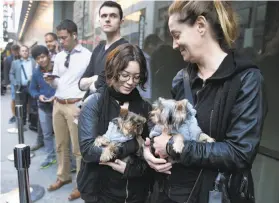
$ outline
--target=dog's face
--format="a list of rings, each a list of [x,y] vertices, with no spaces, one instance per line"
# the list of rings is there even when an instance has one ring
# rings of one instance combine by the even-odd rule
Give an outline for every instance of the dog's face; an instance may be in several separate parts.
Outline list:
[[[127,136],[134,137],[139,136],[141,135],[143,131],[144,125],[146,122],[146,118],[134,113],[127,110],[121,110],[120,112],[120,116],[118,120],[119,127],[120,129],[126,137]]]
[[[178,101],[167,99],[160,98],[154,102],[152,106],[153,106],[153,109],[150,113],[150,118],[154,124],[158,124],[163,126],[167,128],[168,129],[178,128],[185,120],[187,115],[186,116],[187,110],[187,102],[189,102],[185,99],[180,101]]]

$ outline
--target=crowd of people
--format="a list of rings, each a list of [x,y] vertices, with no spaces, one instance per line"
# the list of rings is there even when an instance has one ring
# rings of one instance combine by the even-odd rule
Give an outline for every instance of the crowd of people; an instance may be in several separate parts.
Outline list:
[[[235,13],[228,2],[220,1],[175,1],[170,5],[166,36],[164,42],[155,34],[147,36],[142,49],[130,43],[121,36],[120,29],[123,19],[122,7],[114,1],[105,1],[99,9],[100,25],[107,38],[95,47],[92,53],[78,42],[78,27],[72,20],[63,20],[56,28],[56,33],[45,33],[45,45],[36,45],[31,50],[25,45],[13,45],[11,49],[12,55],[6,58],[4,64],[5,82],[11,86],[11,106],[13,114],[9,122],[15,124],[15,92],[19,90],[23,106],[23,121],[26,125],[31,103],[35,101],[38,110],[38,136],[32,150],[36,150],[44,146],[46,154],[40,168],[45,169],[57,163],[57,180],[47,188],[48,192],[57,190],[64,185],[72,182],[71,171],[76,170],[76,183],[67,200],[73,200],[81,197],[86,203],[122,203],[126,202],[137,203],[188,203],[229,202],[234,203],[255,202],[251,169],[259,144],[265,116],[267,111],[263,87],[263,77],[255,64],[234,52],[232,48],[237,36],[238,27]],[[203,132],[213,138],[216,142],[208,143],[184,140],[182,153],[175,152],[173,137],[165,132],[153,139],[149,139],[149,133],[154,126],[148,116],[152,108],[151,102],[159,97],[172,98],[177,101],[187,99],[193,102],[198,123]],[[94,145],[96,137],[105,134],[111,121],[118,116],[123,109],[140,115],[147,120],[140,135],[145,141],[141,146],[135,138],[122,143],[114,159],[108,162],[100,161],[101,154],[109,148]],[[17,134],[17,127],[8,131]],[[122,159],[129,156],[127,162]]]

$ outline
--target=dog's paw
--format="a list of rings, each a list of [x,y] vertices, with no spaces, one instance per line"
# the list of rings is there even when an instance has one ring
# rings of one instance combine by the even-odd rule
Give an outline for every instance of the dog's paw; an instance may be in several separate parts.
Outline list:
[[[108,141],[105,137],[101,136],[99,136],[95,139],[94,144],[95,146],[99,147],[103,146],[107,146],[109,143],[109,139]]]
[[[101,155],[100,160],[102,162],[107,162],[113,159],[113,157],[114,159],[116,155],[115,151],[116,153],[116,145],[114,143],[110,143],[107,147],[105,147]]]
[[[210,142],[215,142],[215,139],[211,137],[204,133],[201,133],[199,139],[200,142],[207,142],[212,143]]]
[[[182,135],[178,134],[176,135],[174,135],[173,140],[174,142],[172,146],[173,146],[173,150],[177,153],[181,153],[184,147],[184,140]]]
[[[94,142],[94,145],[98,147],[101,147],[102,145],[102,137],[100,136],[96,138]]]

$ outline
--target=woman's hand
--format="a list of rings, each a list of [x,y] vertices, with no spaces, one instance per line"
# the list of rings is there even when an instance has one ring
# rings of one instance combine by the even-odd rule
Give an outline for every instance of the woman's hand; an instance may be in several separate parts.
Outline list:
[[[146,139],[143,150],[144,157],[147,162],[151,168],[152,168],[156,171],[162,173],[171,174],[170,170],[172,167],[172,163],[169,163],[164,159],[154,157],[150,150],[150,140],[151,139],[147,138]]]
[[[154,141],[153,146],[155,150],[155,154],[158,155],[159,155],[160,158],[167,158],[168,156],[166,149],[166,146],[168,142],[171,137],[167,134],[163,132],[160,136],[156,136],[154,139]]]
[[[113,162],[103,162],[103,163],[101,162],[98,164],[102,165],[106,165],[111,167],[112,169],[121,173],[124,174],[124,172],[126,168],[126,163],[118,159],[117,159]]]

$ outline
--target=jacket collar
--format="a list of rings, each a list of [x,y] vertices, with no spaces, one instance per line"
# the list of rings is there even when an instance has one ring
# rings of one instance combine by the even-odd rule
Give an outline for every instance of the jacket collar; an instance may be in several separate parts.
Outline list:
[[[243,57],[232,51],[230,51],[226,57],[223,60],[219,67],[216,71],[211,77],[207,79],[207,81],[224,80],[240,72],[249,68],[257,68],[257,66],[250,60],[248,60]],[[194,80],[200,79],[197,73],[198,73],[198,68],[196,64],[191,64],[189,65],[190,69],[190,79],[192,83],[196,81]]]

